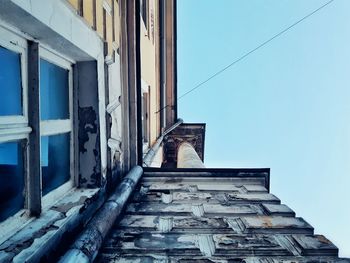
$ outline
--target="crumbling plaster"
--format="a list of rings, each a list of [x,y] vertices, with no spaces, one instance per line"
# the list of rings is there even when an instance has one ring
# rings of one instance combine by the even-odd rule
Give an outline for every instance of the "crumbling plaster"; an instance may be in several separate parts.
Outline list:
[[[65,235],[66,237],[73,228],[86,223],[93,214],[102,204],[104,200],[102,191],[95,189],[77,189],[72,191],[65,197],[48,210],[42,214],[40,218],[33,220],[26,226],[0,245],[0,262],[38,262],[45,259],[49,252],[53,255],[59,241]]]

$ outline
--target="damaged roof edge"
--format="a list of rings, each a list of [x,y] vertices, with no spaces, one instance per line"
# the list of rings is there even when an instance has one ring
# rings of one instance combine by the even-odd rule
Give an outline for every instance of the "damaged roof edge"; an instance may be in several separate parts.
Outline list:
[[[147,167],[143,167],[145,175],[143,176],[147,177],[147,173],[162,173],[162,177],[173,177],[172,173],[174,172],[191,173],[191,177],[211,177],[215,176],[226,177],[238,177],[236,178],[245,177],[252,177],[263,178],[265,182],[264,186],[270,193],[270,168],[163,168]],[[202,173],[205,172],[205,174]]]

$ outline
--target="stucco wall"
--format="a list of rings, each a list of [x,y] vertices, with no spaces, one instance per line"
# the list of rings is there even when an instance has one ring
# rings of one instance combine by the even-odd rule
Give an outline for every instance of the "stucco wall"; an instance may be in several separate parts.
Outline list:
[[[90,64],[94,75],[90,75],[94,79],[89,84],[93,89],[95,95],[90,97],[94,102],[79,106],[91,108],[99,118],[99,124],[96,129],[99,133],[99,140],[96,139],[98,132],[94,131],[88,134],[88,140],[84,146],[101,153],[90,155],[86,154],[78,160],[91,164],[91,166],[86,165],[81,168],[86,171],[98,165],[103,177],[106,177],[107,155],[105,88],[105,68],[104,45],[102,39],[81,17],[77,16],[75,11],[66,1],[56,0],[9,0],[0,2],[0,25],[28,40],[36,41],[42,46],[70,61],[77,66],[81,64]],[[98,200],[103,201],[103,191],[89,190],[82,188],[74,191],[74,200],[70,199],[64,206],[69,209],[59,213],[56,221],[60,224],[55,232],[48,228],[48,224],[52,226],[53,217],[49,208],[57,199],[50,201],[44,208],[40,218],[26,218],[26,222],[22,224],[18,221],[13,221],[16,226],[12,229],[13,234],[27,223],[33,222],[35,227],[28,225],[24,229],[26,236],[9,240],[10,247],[20,247],[8,256],[12,257],[21,252],[19,262],[24,262],[23,258],[38,254],[42,255],[44,250],[50,249],[48,244],[59,244],[62,236],[62,231],[70,231],[84,220],[87,221],[92,214],[96,211]],[[96,198],[85,207],[84,200],[93,194],[98,193],[100,199]],[[70,197],[72,191],[61,191],[65,198]],[[88,206],[93,206],[88,215],[84,215]],[[75,98],[82,99],[79,92]],[[9,237],[12,233],[8,233],[4,239]],[[82,95],[90,95],[90,91]],[[80,208],[74,204],[80,203]],[[16,241],[20,245],[13,245]],[[73,174],[78,178],[78,173]],[[79,103],[76,99],[73,103]],[[80,129],[87,133],[86,129]],[[73,149],[79,149],[78,145]],[[10,227],[6,223],[5,228]],[[80,71],[79,67],[74,69]],[[84,212],[79,209],[83,207]],[[30,242],[26,241],[28,236]],[[25,246],[20,244],[26,242]],[[75,114],[74,119],[79,115]]]
[[[89,27],[96,31],[100,38],[107,42],[108,48],[108,55],[113,56],[113,51],[119,47],[120,18],[118,1],[114,0],[96,0],[96,5],[97,6],[93,7],[94,1],[90,0],[84,0],[81,7],[78,0],[66,0],[75,11],[77,14],[82,16]],[[105,9],[106,13],[106,24],[104,24],[103,14]],[[104,36],[104,29],[106,32],[106,36]],[[106,30],[103,28],[106,27]]]
[[[158,5],[155,0],[149,0],[148,30],[146,30],[141,18],[141,31],[140,29],[141,37],[141,76],[144,81],[150,86],[150,111],[149,115],[150,121],[150,145],[154,144],[156,140],[159,136],[159,115],[155,112],[159,110],[159,80],[159,71],[157,59],[159,59],[158,46],[158,41],[159,36],[158,25],[159,10]]]

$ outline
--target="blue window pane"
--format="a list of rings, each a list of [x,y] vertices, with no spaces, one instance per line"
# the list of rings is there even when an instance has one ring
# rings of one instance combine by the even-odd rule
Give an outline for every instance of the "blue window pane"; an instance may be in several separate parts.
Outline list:
[[[0,146],[0,222],[13,215],[17,212],[24,207],[24,174],[23,165],[22,148],[20,142],[11,142],[9,143],[1,143]]]
[[[0,46],[0,110],[0,116],[22,115],[22,101],[21,78],[21,58],[20,54],[11,51]]]
[[[68,181],[70,178],[70,133],[66,133],[57,135],[41,137],[41,159],[42,181],[42,194],[44,195]]]
[[[69,119],[69,77],[68,70],[64,69],[46,61],[42,59],[40,61],[40,100],[41,120]]]

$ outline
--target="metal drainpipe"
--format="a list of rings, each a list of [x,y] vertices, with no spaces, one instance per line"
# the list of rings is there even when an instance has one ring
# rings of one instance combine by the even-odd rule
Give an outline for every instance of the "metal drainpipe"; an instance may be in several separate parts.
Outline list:
[[[183,121],[182,119],[178,119],[177,122],[168,129],[162,133],[162,135],[158,138],[156,142],[149,151],[148,151],[143,160],[143,166],[148,167],[150,167],[154,157],[161,145],[165,136],[172,131],[177,127],[183,123]]]
[[[70,248],[59,261],[59,263],[76,263],[74,262],[84,263],[93,262],[96,257],[104,239],[115,222],[116,218],[120,215],[127,201],[142,175],[143,171],[140,166],[135,166],[127,175],[109,198],[98,211],[94,217],[90,221],[83,231]]]
[[[198,155],[194,148],[190,143],[184,142],[179,146],[177,154],[177,168],[205,168],[205,167],[202,161]]]

